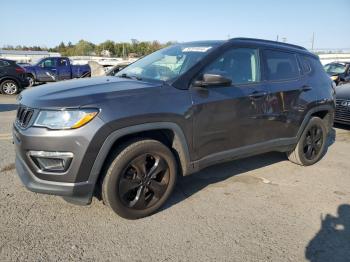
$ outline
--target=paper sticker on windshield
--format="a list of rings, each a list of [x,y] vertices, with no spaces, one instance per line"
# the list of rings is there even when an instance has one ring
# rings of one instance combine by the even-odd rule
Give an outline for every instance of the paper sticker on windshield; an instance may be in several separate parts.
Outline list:
[[[213,47],[209,46],[202,46],[200,47],[187,47],[183,49],[182,48],[182,52],[206,52]]]

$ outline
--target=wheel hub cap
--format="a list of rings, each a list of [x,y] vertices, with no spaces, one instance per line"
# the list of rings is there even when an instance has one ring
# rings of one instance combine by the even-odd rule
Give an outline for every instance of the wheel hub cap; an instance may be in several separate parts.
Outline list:
[[[9,83],[5,83],[3,86],[3,89],[6,94],[11,94],[11,95],[15,93],[17,89],[17,87],[14,83],[8,82]]]

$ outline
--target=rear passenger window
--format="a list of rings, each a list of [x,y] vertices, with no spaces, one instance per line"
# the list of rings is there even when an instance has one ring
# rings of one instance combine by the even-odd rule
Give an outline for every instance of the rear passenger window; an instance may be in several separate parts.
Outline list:
[[[296,58],[295,54],[290,53],[286,52],[270,50],[265,50],[264,53],[266,61],[268,79],[273,81],[276,80],[283,80],[295,78],[299,77],[299,69]]]

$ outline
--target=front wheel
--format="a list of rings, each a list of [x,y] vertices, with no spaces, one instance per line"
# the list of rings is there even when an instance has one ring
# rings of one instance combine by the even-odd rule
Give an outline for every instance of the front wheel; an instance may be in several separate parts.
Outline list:
[[[295,149],[287,153],[289,160],[294,163],[305,166],[311,165],[319,161],[324,155],[327,149],[327,136],[328,134],[326,125],[323,120],[318,117],[312,117],[302,134]]]
[[[15,81],[11,80],[4,80],[0,85],[0,90],[2,94],[9,95],[13,95],[17,94],[19,90],[19,86],[18,85]]]
[[[130,143],[122,148],[108,168],[107,172],[102,184],[102,197],[104,202],[114,210],[119,216],[129,219],[135,219],[144,217],[152,214],[164,204],[171,194],[176,182],[177,170],[176,160],[168,147],[156,140],[147,139],[145,140],[140,140]]]

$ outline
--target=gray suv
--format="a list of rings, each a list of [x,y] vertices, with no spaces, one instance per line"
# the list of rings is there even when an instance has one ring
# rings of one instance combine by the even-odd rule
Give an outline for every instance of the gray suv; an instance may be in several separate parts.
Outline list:
[[[114,76],[76,80],[44,85],[23,92],[19,97],[19,108],[13,127],[13,134],[16,147],[16,169],[24,185],[31,191],[62,196],[68,201],[80,204],[90,204],[93,196],[98,196],[120,216],[131,219],[139,218],[152,214],[163,205],[173,191],[178,175],[185,176],[217,163],[271,151],[286,152],[289,159],[295,163],[306,166],[313,164],[322,158],[327,148],[326,138],[332,124],[335,105],[332,82],[324,70],[317,57],[301,47],[288,44],[256,39],[237,38],[226,41],[206,41],[177,44],[155,52],[126,67]]]

